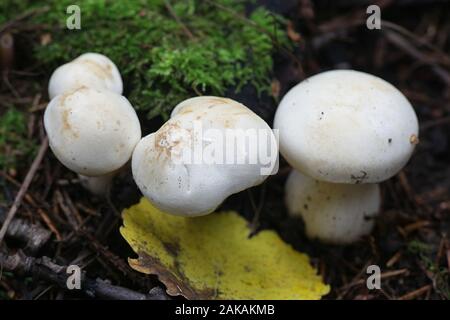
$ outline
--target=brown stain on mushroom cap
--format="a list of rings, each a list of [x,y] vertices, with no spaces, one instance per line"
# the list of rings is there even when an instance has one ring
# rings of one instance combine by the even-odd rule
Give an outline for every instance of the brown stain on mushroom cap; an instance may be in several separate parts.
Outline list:
[[[179,139],[174,140],[172,135],[173,131],[178,131],[183,129],[177,121],[169,121],[162,126],[155,134],[155,150],[157,155],[157,159],[160,159],[162,155],[167,159],[171,158],[173,153],[172,152],[175,148],[180,147],[183,140],[181,134]],[[190,129],[184,129],[190,133],[192,133]]]
[[[79,134],[73,127],[70,123],[70,114],[72,113],[72,109],[67,107],[66,104],[66,100],[73,95],[81,91],[88,90],[88,88],[84,86],[81,86],[81,87],[68,91],[63,94],[59,97],[59,102],[58,106],[59,108],[63,108],[61,118],[62,116],[61,122],[62,120],[62,133],[70,133],[73,137],[78,138]]]
[[[61,107],[65,107],[66,99],[78,92],[88,90],[88,87],[82,85],[78,87],[67,91],[60,95],[60,101],[59,106]]]
[[[184,108],[178,113],[179,115],[184,114],[193,113],[192,107],[190,106]]]
[[[200,101],[198,105],[194,104],[189,104],[182,106],[172,118],[176,118],[184,115],[193,116],[195,120],[200,120],[204,119],[211,122],[211,124],[216,123],[218,128],[233,128],[238,120],[243,116],[248,116],[252,114],[249,109],[243,105],[231,99],[218,97],[208,97]],[[219,111],[215,112],[210,109],[221,107]]]
[[[211,103],[218,104],[227,104],[234,103],[234,101],[230,99],[218,97],[212,97],[208,99]]]
[[[63,133],[71,133],[74,138],[78,138],[79,137],[79,133],[71,126],[69,118],[71,113],[71,109],[64,109],[62,113],[62,129]]]
[[[88,59],[87,59],[81,58],[83,59],[75,60],[74,63],[84,64],[82,65],[84,65],[90,69],[93,73],[101,79],[105,80],[106,79],[110,79],[113,77],[111,65],[107,64],[106,66],[99,63],[95,61]]]
[[[202,107],[206,107],[205,106],[206,103],[208,109],[210,109],[216,106],[221,105],[227,104],[231,104],[235,101],[225,98],[215,97],[211,97],[206,100],[206,102],[204,101],[200,102],[202,103]],[[182,106],[180,110],[175,115],[179,115],[191,113],[195,112],[197,108],[195,105],[185,105],[187,106]]]

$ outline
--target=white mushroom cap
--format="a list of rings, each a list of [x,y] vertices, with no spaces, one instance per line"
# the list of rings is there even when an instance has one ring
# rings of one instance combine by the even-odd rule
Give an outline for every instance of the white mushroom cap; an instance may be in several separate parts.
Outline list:
[[[165,212],[176,215],[191,216],[205,215],[213,211],[230,195],[261,183],[277,169],[278,149],[276,138],[267,123],[245,106],[230,99],[215,97],[196,97],[184,101],[175,108],[170,119],[156,132],[144,137],[135,148],[132,159],[132,169],[134,178],[140,190],[152,203]],[[242,143],[233,144],[230,138],[224,142],[222,138],[226,132],[233,133],[243,137],[246,129],[266,133],[267,139],[263,137],[253,144],[254,149],[248,148]],[[255,153],[267,151],[268,161],[263,160]],[[214,147],[223,145],[223,157],[219,155],[219,149]],[[228,162],[224,157],[232,155],[236,156]],[[269,172],[264,175],[262,168],[268,168]],[[255,162],[249,161],[254,156]],[[201,127],[202,133],[197,132]],[[242,161],[236,162],[239,157]]]
[[[112,91],[118,94],[122,94],[123,88],[122,78],[115,64],[107,57],[101,54],[95,53],[85,53],[74,60],[57,68],[53,73],[49,82],[49,96],[51,100],[58,95],[70,90],[76,89],[82,86],[103,90],[107,90]]]
[[[379,184],[362,184],[358,185],[350,184],[336,184],[315,180],[293,169],[286,183],[286,190],[285,199],[289,214],[292,216],[300,216],[304,221],[307,236],[312,239],[318,239],[324,242],[338,244],[345,244],[353,242],[370,233],[374,225],[374,218],[378,214],[381,202]]]
[[[274,128],[279,129],[280,152],[294,168],[318,180],[339,183],[372,183],[386,180],[402,169],[409,159],[418,140],[418,121],[412,106],[400,91],[387,82],[377,77],[361,72],[349,70],[335,70],[321,73],[305,80],[290,90],[283,98],[277,110],[274,122]]]
[[[73,171],[86,176],[98,176],[106,174],[120,168],[130,159],[133,150],[141,137],[140,123],[134,109],[125,97],[109,91],[101,91],[94,89],[83,87],[76,90],[67,92],[52,99],[46,109],[44,116],[44,123],[49,139],[50,146],[56,157],[67,167]]]

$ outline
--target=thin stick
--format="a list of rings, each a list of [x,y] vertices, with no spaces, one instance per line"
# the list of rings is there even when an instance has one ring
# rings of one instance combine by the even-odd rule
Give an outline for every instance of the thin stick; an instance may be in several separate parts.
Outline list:
[[[10,209],[0,231],[0,246],[9,226],[15,215],[21,203],[23,198],[27,191],[38,168],[45,154],[48,147],[48,137],[45,137],[41,144],[39,151],[30,168],[17,194],[13,204]]]
[[[196,39],[195,38],[195,37],[192,33],[187,27],[181,20],[178,16],[168,0],[165,0],[164,3],[166,7],[170,14],[181,27],[187,36],[192,40]]]
[[[43,7],[29,10],[19,15],[13,19],[1,25],[0,26],[0,33],[7,29],[11,27],[18,22],[27,18],[33,15],[40,14],[47,12],[49,9],[48,5]]]
[[[436,120],[425,122],[423,124],[420,129],[423,131],[436,126],[443,125],[450,123],[450,116],[448,116]]]
[[[432,286],[430,285],[426,285],[418,289],[408,293],[398,298],[398,300],[410,300],[416,298],[420,296],[426,292],[432,289]]]
[[[62,289],[67,290],[67,280],[69,275],[66,272],[68,266],[59,265],[55,264],[51,259],[47,257],[35,258],[24,255],[21,250],[12,255],[0,252],[0,267],[11,272],[33,276],[36,279],[41,279],[47,282],[58,285]],[[170,298],[163,290],[157,287],[153,288],[149,293],[145,294],[123,287],[112,285],[107,281],[89,278],[83,270],[81,276],[81,292],[91,298],[125,300],[169,300]]]

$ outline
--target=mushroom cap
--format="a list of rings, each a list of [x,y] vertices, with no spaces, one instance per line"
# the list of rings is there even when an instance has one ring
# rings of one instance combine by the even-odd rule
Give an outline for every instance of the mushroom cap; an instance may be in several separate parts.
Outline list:
[[[418,140],[418,121],[412,106],[400,91],[382,79],[366,73],[349,70],[337,70],[320,73],[305,80],[294,87],[284,96],[276,112],[273,128],[279,129],[280,151],[292,167],[318,180],[339,183],[374,183],[388,179],[402,169],[409,159]]]
[[[59,67],[53,72],[49,82],[49,96],[51,100],[58,95],[71,90],[84,86],[96,89],[113,91],[118,94],[122,94],[123,88],[122,78],[115,64],[107,57],[101,54],[95,53],[85,53],[74,60]]]
[[[329,183],[313,179],[293,169],[286,183],[286,190],[285,199],[289,215],[301,217],[304,221],[307,236],[312,239],[318,239],[324,242],[336,244],[347,244],[356,241],[363,236],[370,233],[374,225],[374,219],[378,214],[381,202],[380,192],[378,184],[362,184],[358,185],[350,184],[341,184]]]
[[[67,92],[52,99],[46,109],[44,116],[44,123],[49,139],[50,146],[56,157],[67,167],[77,173],[88,176],[98,176],[106,174],[120,168],[130,159],[133,150],[141,137],[141,130],[139,121],[134,109],[125,97],[110,91],[101,91],[91,88],[83,87],[76,90]]]
[[[132,160],[132,169],[134,178],[140,190],[155,206],[170,214],[186,216],[196,216],[208,214],[213,211],[230,195],[261,183],[266,179],[267,175],[261,174],[261,169],[266,164],[258,158],[252,165],[249,160],[257,151],[248,149],[241,143],[232,144],[230,139],[223,144],[224,155],[242,156],[241,162],[234,161],[226,162],[224,157],[214,158],[218,150],[213,147],[220,145],[224,132],[242,133],[245,129],[262,130],[269,138],[258,140],[257,150],[264,144],[270,144],[269,155],[271,163],[278,164],[278,146],[275,136],[267,123],[245,106],[231,99],[215,97],[198,97],[186,100],[175,107],[170,119],[157,131],[143,138],[134,149]],[[198,135],[198,127],[203,131]],[[195,157],[200,157],[196,162]],[[235,153],[231,153],[231,147]]]

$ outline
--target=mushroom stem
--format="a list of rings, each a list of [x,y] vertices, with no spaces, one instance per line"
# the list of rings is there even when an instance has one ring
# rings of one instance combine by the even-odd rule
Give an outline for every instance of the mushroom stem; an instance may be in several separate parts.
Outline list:
[[[107,196],[111,188],[113,179],[117,172],[113,172],[105,175],[92,177],[78,174],[79,179],[82,186],[94,195],[103,198]]]
[[[343,244],[347,244],[359,240],[361,237],[370,233],[374,225],[374,219],[378,214],[381,200],[379,188],[379,184],[338,184],[319,181],[309,177],[293,169],[288,179],[286,185],[286,205],[291,216],[299,216],[304,220],[306,234],[309,238],[316,239],[326,243]]]

